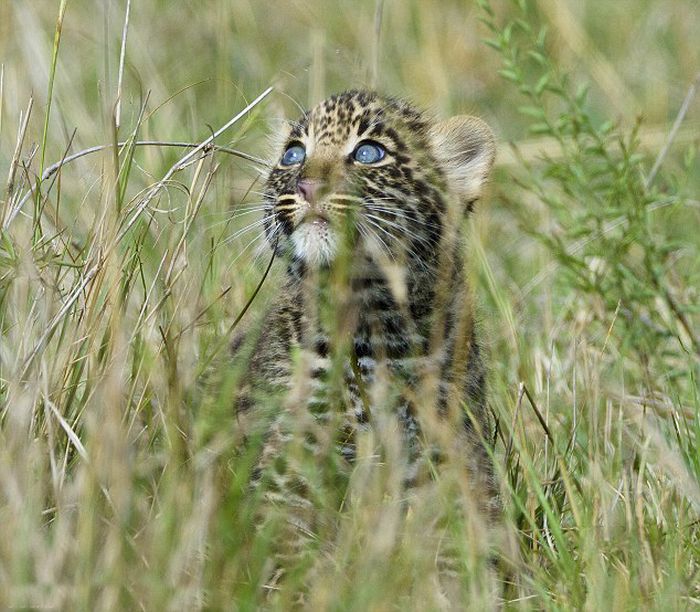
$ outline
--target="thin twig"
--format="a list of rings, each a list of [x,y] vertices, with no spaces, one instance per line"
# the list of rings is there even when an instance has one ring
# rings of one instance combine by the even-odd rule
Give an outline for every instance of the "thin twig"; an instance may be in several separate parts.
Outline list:
[[[379,74],[379,61],[381,45],[381,35],[383,19],[384,0],[377,0],[376,5],[374,23],[374,31],[370,82],[372,87],[376,87],[378,82]]]
[[[672,127],[667,140],[664,146],[660,152],[650,172],[645,181],[645,187],[648,189],[652,184],[663,162],[666,157],[682,123],[689,109],[690,105],[700,86],[700,72],[698,72],[687,93]]]
[[[54,36],[53,48],[51,66],[49,76],[46,110],[41,150],[40,167],[43,173],[45,159],[46,147],[48,140],[49,121],[52,103],[54,81],[63,23],[65,13],[67,4],[67,0],[61,0]]]
[[[571,256],[578,254],[589,244],[625,224],[628,220],[628,216],[622,215],[611,221],[606,223],[602,228],[583,238],[576,242],[568,249],[567,254]],[[549,263],[521,288],[518,300],[522,302],[528,294],[536,288],[539,284],[559,267],[560,263],[556,260]],[[674,204],[674,199],[669,199],[651,204],[646,208],[650,211],[654,211]]]
[[[120,57],[118,74],[117,97],[115,112],[115,123],[117,130],[120,126],[120,115],[122,95],[123,78],[127,37],[130,11],[131,0],[127,0],[124,22],[121,41]]]
[[[564,2],[544,2],[538,4],[538,9],[545,13],[560,36],[561,41],[568,46],[581,62],[587,66],[588,71],[604,93],[619,115],[624,116],[628,113],[630,108],[638,108],[638,103],[633,93],[625,84],[625,80],[621,78],[613,64],[599,48],[586,31],[581,20],[576,17],[570,3]]]
[[[257,286],[235,319],[229,327],[226,333],[221,336],[221,338],[207,359],[202,360],[199,371],[201,375],[206,369],[223,347],[229,343],[233,333],[243,317],[246,313],[261,289],[268,276],[276,257],[277,243],[279,235],[276,238],[275,243],[271,245],[272,250],[272,254],[265,270]]]
[[[211,146],[216,138],[243,117],[273,91],[273,87],[269,87],[228,122],[220,128],[191,151],[181,158],[179,162],[173,165],[160,181],[150,189],[119,234],[116,241],[120,241],[140,216],[154,197],[159,193],[163,185],[168,183],[174,174],[179,170],[187,165],[197,154]]]
[[[537,162],[543,160],[563,160],[563,146],[573,143],[573,139],[567,138],[560,140],[547,136],[535,138],[531,138],[508,142],[499,143],[497,151],[495,166],[501,168],[519,167],[525,162]],[[639,149],[654,152],[660,150],[668,139],[669,127],[665,125],[642,126],[637,135]],[[698,129],[694,122],[692,125],[680,128],[674,138],[673,144],[678,145],[692,144],[697,138]]]
[[[511,424],[511,430],[505,453],[506,462],[509,464],[513,445],[516,425],[519,412],[521,407],[524,394],[524,384],[521,380],[519,384],[518,395],[514,412]]]
[[[3,105],[4,93],[4,64],[0,64],[0,136],[2,132]]]
[[[693,327],[679,305],[666,287],[661,287],[660,283],[657,279],[657,289],[661,290],[668,305],[687,334],[695,352],[700,357],[700,339],[695,334]]]
[[[20,116],[21,121],[16,144],[10,166],[10,171],[7,183],[8,196],[11,197],[12,193],[14,190],[14,180],[21,156],[21,152],[26,134],[27,129],[33,106],[34,98],[30,97],[24,116]]]
[[[41,181],[45,181],[58,171],[66,164],[91,154],[112,148],[114,146],[110,144],[108,145],[98,145],[84,149],[73,154],[63,158],[46,169],[42,176]],[[132,142],[132,146],[156,146],[167,147],[196,148],[201,147],[201,143],[197,143],[178,141],[168,141],[145,140]],[[210,144],[206,149],[229,154],[266,167],[270,164],[259,158],[231,148],[213,144]],[[3,224],[3,229],[6,229],[14,219],[23,206],[34,193],[34,187],[32,187],[22,198],[9,217]],[[130,140],[117,142],[117,146],[121,148],[131,143]],[[182,160],[179,164],[183,164]]]
[[[48,399],[48,395],[46,395],[44,400],[46,405],[54,415],[81,458],[87,462],[89,462],[87,452],[79,437],[75,431],[70,425],[59,411],[55,404]]]
[[[82,280],[76,288],[74,288],[70,295],[59,311],[53,318],[48,326],[31,352],[25,360],[21,375],[19,380],[24,380],[27,373],[34,359],[43,349],[62,319],[67,313],[83,291],[85,290],[90,282],[101,268],[105,258],[104,254],[96,264],[92,266],[88,272],[84,274]]]
[[[536,415],[539,422],[553,446],[555,442],[552,434],[547,424],[538,408],[536,403],[526,386],[522,382],[521,384],[525,394],[529,401]],[[556,449],[556,445],[554,448]]]
[[[113,241],[97,256],[97,262],[83,276],[78,286],[74,288],[39,340],[25,360],[20,378],[23,380],[35,358],[41,353],[63,318],[101,269],[111,252],[122,240],[147,206],[163,186],[167,184],[175,173],[199,153],[212,145],[213,139],[222,133],[240,119],[251,110],[274,89],[269,87],[234,117],[177,162],[170,169],[158,183],[149,189],[146,195]],[[244,313],[245,309],[238,318],[236,323]],[[251,299],[255,297],[260,285]]]

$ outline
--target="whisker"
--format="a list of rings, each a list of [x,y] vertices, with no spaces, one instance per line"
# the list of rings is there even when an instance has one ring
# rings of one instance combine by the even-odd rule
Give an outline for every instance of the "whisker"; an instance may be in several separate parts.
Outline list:
[[[223,242],[225,244],[229,244],[233,241],[240,236],[261,225],[265,223],[266,219],[264,216],[263,218],[256,220],[235,232],[230,236],[226,238]]]
[[[429,270],[422,257],[411,247],[401,242],[402,248],[406,254],[413,257],[425,270]],[[378,229],[395,241],[399,242],[399,238],[380,225],[379,223],[369,218],[365,215],[363,218],[367,223]],[[394,257],[391,258],[395,261]],[[375,217],[373,218],[377,219],[379,218]],[[378,234],[376,238],[379,238]]]
[[[209,224],[204,228],[204,231],[209,231],[216,227],[225,226],[235,222],[238,218],[255,213],[267,212],[270,206],[264,205],[262,206],[241,207],[233,210],[213,212],[208,213],[202,216],[203,219],[209,219],[223,216],[224,218]]]
[[[229,224],[233,223],[233,218],[229,215],[227,218],[210,224],[205,227],[203,231],[210,231],[217,227],[229,225]]]
[[[254,207],[259,208],[265,208],[265,206],[269,207],[269,203],[259,202],[251,202],[247,204],[239,206],[237,205],[231,206],[223,210],[219,210],[203,212],[200,216],[200,218],[205,217],[230,216],[238,211],[247,210]]]
[[[249,249],[251,245],[258,241],[262,237],[266,234],[264,229],[263,231],[259,233],[243,247],[243,248],[230,262],[228,268],[230,269],[245,253]]]
[[[423,243],[432,247],[444,250],[445,246],[436,236],[432,236],[428,239],[424,237],[422,240],[413,232],[408,228],[411,226],[420,226],[425,229],[436,234],[441,233],[441,224],[432,222],[427,219],[416,218],[408,214],[409,211],[392,206],[380,206],[373,203],[373,200],[366,203],[366,209],[381,212],[387,213],[397,218],[404,219],[408,226],[402,230]]]
[[[257,207],[257,208],[246,210],[240,211],[235,211],[231,217],[231,221],[247,215],[258,213],[266,211],[269,211],[269,207]]]
[[[258,202],[256,203],[250,203],[245,205],[239,206],[235,206],[231,209],[234,213],[240,211],[255,209],[260,209],[271,208],[271,204],[268,202]]]
[[[253,250],[253,254],[246,270],[246,274],[251,271],[263,256],[268,256],[270,251],[270,244],[266,239],[260,241],[258,245]],[[281,229],[281,225],[277,220],[273,220],[272,236],[275,236]]]
[[[389,258],[395,263],[396,261],[388,246],[382,238],[371,228],[361,223],[357,225],[358,230],[365,240],[373,238],[377,241],[381,249],[386,252]]]
[[[390,238],[395,240],[396,238],[387,230],[380,225],[373,221],[369,219],[365,219],[369,226],[373,227],[379,230]],[[374,236],[384,245],[387,251],[394,260],[394,257],[386,242],[382,239],[380,235],[373,231]]]
[[[433,246],[433,243],[425,237],[420,235],[413,232],[409,229],[397,223],[385,218],[365,212],[364,215],[365,216],[388,225],[415,239],[415,240],[424,244],[428,246]]]
[[[369,204],[364,208],[367,210],[371,210],[377,212],[384,212],[405,220],[411,224],[419,225],[431,229],[440,229],[440,225],[429,221],[430,220],[416,218],[407,214],[406,212],[400,209],[377,206]]]

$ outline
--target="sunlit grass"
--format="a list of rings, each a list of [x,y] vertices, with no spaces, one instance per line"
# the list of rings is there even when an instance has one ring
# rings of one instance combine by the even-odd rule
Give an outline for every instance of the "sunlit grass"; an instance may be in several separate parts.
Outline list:
[[[497,539],[502,597],[508,607],[669,610],[700,604],[698,513],[700,509],[698,298],[700,275],[696,96],[676,133],[671,128],[700,67],[700,16],[693,0],[554,3],[493,2],[493,12],[460,2],[296,3],[132,3],[125,23],[127,3],[18,2],[0,4],[0,281],[0,608],[115,609],[254,609],[265,601],[284,609],[294,600],[293,584],[307,584],[309,605],[317,609],[430,609],[439,606],[427,525],[456,495],[446,481],[435,499],[416,501],[410,516],[402,515],[402,493],[390,468],[353,474],[353,503],[342,513],[332,506],[339,490],[319,490],[333,543],[319,541],[284,592],[264,595],[273,530],[256,532],[256,498],[248,486],[256,443],[243,447],[232,404],[242,365],[228,359],[227,343],[271,261],[253,221],[264,163],[277,119],[334,91],[373,83],[388,93],[408,96],[439,114],[470,112],[483,116],[501,136],[501,152],[489,192],[471,220],[468,265],[489,350],[490,404],[499,421],[495,460],[502,482],[504,517]],[[490,598],[482,584],[485,555],[474,552],[466,525],[461,563],[462,594],[477,608]],[[278,261],[242,319],[252,327],[280,278]],[[563,96],[546,91],[564,74]],[[272,85],[276,90],[255,105],[250,103]],[[539,47],[540,25],[548,30]]]

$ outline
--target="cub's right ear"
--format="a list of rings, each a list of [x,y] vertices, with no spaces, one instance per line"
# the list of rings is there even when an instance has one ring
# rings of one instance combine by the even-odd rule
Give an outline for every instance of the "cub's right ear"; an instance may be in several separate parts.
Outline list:
[[[495,158],[495,141],[492,131],[485,122],[474,116],[459,115],[438,123],[429,131],[434,153],[445,172],[452,188],[469,208],[479,197]]]

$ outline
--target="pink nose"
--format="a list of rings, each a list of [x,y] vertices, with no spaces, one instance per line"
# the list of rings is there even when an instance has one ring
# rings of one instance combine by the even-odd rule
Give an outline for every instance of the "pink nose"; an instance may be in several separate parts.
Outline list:
[[[297,191],[306,201],[312,204],[317,202],[318,193],[322,184],[321,181],[305,178],[301,178],[297,184]]]

